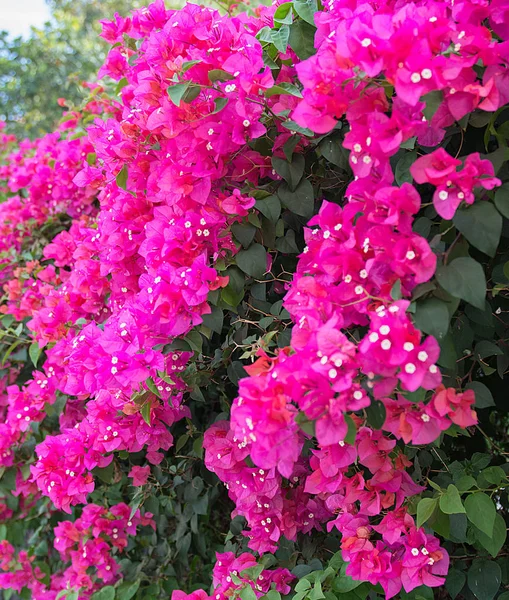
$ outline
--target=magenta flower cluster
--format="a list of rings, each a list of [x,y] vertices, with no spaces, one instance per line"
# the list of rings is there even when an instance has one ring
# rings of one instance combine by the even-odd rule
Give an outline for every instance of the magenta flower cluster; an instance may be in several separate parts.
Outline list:
[[[318,215],[309,222],[304,250],[284,303],[293,320],[291,348],[274,358],[263,356],[248,370],[250,377],[240,381],[239,394],[232,408],[231,422],[217,424],[206,434],[206,465],[224,481],[239,513],[248,519],[250,547],[260,552],[274,551],[282,534],[289,539],[323,526],[341,531],[343,556],[350,563],[346,572],[355,579],[382,585],[387,598],[422,585],[442,586],[450,559],[437,540],[416,527],[404,501],[421,491],[405,470],[411,463],[396,447],[394,437],[415,444],[429,444],[453,423],[465,428],[476,423],[473,391],[458,393],[441,385],[438,342],[431,336],[424,337],[412,322],[408,299],[416,285],[429,281],[436,270],[436,257],[426,240],[412,231],[413,218],[422,204],[417,189],[407,182],[397,188],[389,159],[412,137],[424,145],[437,145],[444,135],[444,128],[474,109],[495,110],[507,101],[507,46],[494,40],[482,20],[490,16],[488,2],[481,6],[463,2],[451,7],[441,2],[378,4],[331,2],[317,15],[316,55],[296,65],[304,97],[292,115],[298,124],[319,133],[329,132],[344,115],[351,128],[344,139],[355,180],[347,188],[345,207],[324,202]],[[473,153],[463,163],[440,149],[416,160],[410,171],[416,183],[436,185],[433,201],[438,214],[450,220],[461,202],[473,203],[475,187],[490,189],[502,183],[494,175],[492,163]],[[384,404],[387,416],[381,432],[372,429],[356,416],[348,414],[370,406],[370,396]],[[431,121],[425,118],[423,95],[439,91],[444,97]],[[318,446],[308,461],[302,457],[302,448],[310,434],[302,425],[312,421]],[[436,390],[427,403],[413,404],[404,395],[419,389]],[[366,334],[357,344],[344,330],[358,325],[369,326]],[[489,65],[483,82],[478,84],[474,67],[478,59]],[[393,84],[397,97],[390,103],[384,84]],[[393,301],[392,292],[397,283],[403,300]],[[356,442],[344,442],[352,431]]]
[[[276,79],[265,62],[257,32],[272,22],[276,6],[259,10],[260,17],[228,16],[191,4],[175,12],[158,0],[148,7],[103,23],[103,37],[113,46],[99,74],[120,83],[117,99],[105,102],[99,85],[84,112],[97,116],[85,133],[78,113],[72,113],[56,133],[18,145],[0,130],[0,149],[8,155],[0,170],[0,190],[10,194],[0,206],[1,277],[7,299],[2,312],[26,323],[47,359],[20,389],[14,368],[0,384],[0,466],[17,468],[16,494],[27,510],[41,495],[68,515],[96,489],[92,470],[109,466],[115,453],[145,451],[149,465],[132,467],[133,486],[146,485],[151,465],[159,464],[173,444],[171,425],[191,414],[184,401],[188,390],[183,375],[193,353],[163,347],[186,335],[210,313],[209,294],[229,284],[218,265],[230,262],[238,250],[230,228],[254,212],[255,199],[241,190],[247,182],[253,189],[264,179],[278,180],[269,158],[247,144],[267,134],[268,113],[289,115],[298,126],[325,135],[343,118],[350,125],[344,143],[354,177],[346,190],[344,206],[325,201],[305,229],[305,245],[283,303],[293,322],[291,345],[270,356],[263,351],[241,380],[229,421],[218,421],[204,433],[205,465],[226,485],[237,514],[246,518],[249,547],[261,554],[275,551],[282,536],[294,541],[299,533],[338,529],[348,576],[382,586],[387,597],[422,586],[442,586],[450,558],[437,539],[416,526],[407,501],[422,491],[406,471],[411,464],[397,443],[430,444],[453,425],[465,428],[477,423],[473,392],[444,387],[439,367],[440,344],[417,329],[408,308],[413,290],[433,277],[438,259],[426,240],[412,229],[422,199],[412,183],[395,184],[390,158],[413,137],[426,147],[439,144],[449,125],[476,109],[493,112],[509,101],[507,0],[406,1],[327,0],[316,18],[315,55],[302,61],[289,49]],[[28,582],[34,600],[54,600],[61,588],[77,589],[82,599],[119,578],[119,566],[111,550],[122,551],[138,525],[152,526],[151,516],[119,504],[108,509],[88,503],[77,520],[58,523],[53,544],[66,566],[45,585],[30,556],[0,542],[0,588],[20,590]],[[434,185],[433,205],[440,216],[451,220],[461,203],[473,204],[474,190],[498,187],[492,163],[473,153],[463,162],[440,149],[417,159],[409,170],[416,184]],[[249,584],[258,598],[272,588],[288,594],[293,577],[286,569],[264,569],[254,583],[240,573],[258,564],[251,554],[218,553],[212,592],[174,593],[174,600],[225,600]],[[59,418],[59,431],[49,432],[37,447],[28,473],[16,452],[62,394],[69,397]],[[44,246],[43,260],[19,260],[27,241],[46,224],[55,224],[62,215],[72,223]],[[382,403],[386,418],[379,431],[368,425],[365,410]],[[278,119],[274,123],[277,154],[291,134]],[[270,87],[301,82],[303,99],[280,88],[264,97]],[[439,106],[428,120],[424,98],[439,92]],[[426,402],[410,402],[409,393],[428,391]],[[367,329],[361,340],[348,333],[357,325]],[[481,82],[474,67],[480,60],[487,66]],[[0,504],[0,518],[9,518],[9,507]],[[307,455],[302,448],[315,437],[313,448]]]

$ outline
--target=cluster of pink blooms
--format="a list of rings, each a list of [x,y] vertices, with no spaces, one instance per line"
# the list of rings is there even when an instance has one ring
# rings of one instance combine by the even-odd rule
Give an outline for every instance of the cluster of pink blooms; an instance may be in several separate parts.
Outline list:
[[[405,470],[412,463],[397,449],[394,437],[415,444],[429,444],[453,424],[466,427],[476,424],[473,391],[458,393],[441,385],[438,342],[417,330],[408,311],[412,289],[433,277],[437,259],[426,240],[412,231],[413,218],[422,204],[417,189],[408,183],[395,187],[390,158],[414,136],[421,145],[435,146],[442,140],[445,128],[476,108],[493,112],[508,101],[507,43],[499,43],[482,22],[489,15],[495,30],[503,21],[502,13],[490,13],[489,4],[464,2],[371,3],[332,0],[317,14],[316,55],[296,65],[304,96],[292,116],[299,125],[326,134],[345,115],[350,128],[344,139],[354,177],[346,192],[347,203],[342,207],[325,202],[305,233],[306,245],[284,303],[294,322],[291,345],[272,358],[264,355],[247,370],[250,377],[241,380],[229,422],[216,423],[205,435],[206,463],[226,485],[239,513],[247,519],[250,547],[261,552],[274,551],[281,536],[294,540],[298,532],[336,527],[342,535],[343,558],[349,562],[347,573],[358,580],[381,584],[388,598],[421,585],[442,586],[450,559],[437,540],[416,527],[404,501],[421,491]],[[475,188],[492,189],[501,183],[494,175],[493,164],[473,153],[463,163],[441,148],[416,160],[410,171],[416,183],[436,186],[434,205],[439,215],[450,220],[461,202],[473,203]],[[360,412],[375,401],[382,402],[386,416],[381,432],[369,427]],[[425,119],[426,93],[439,92],[444,97],[431,121]],[[307,459],[301,452],[310,434],[310,423],[317,443]],[[358,343],[346,329],[367,325],[367,332]],[[423,389],[427,401],[413,404],[405,394]],[[473,67],[480,60],[487,66],[481,83]],[[389,103],[383,82],[395,87],[396,97]],[[403,300],[393,301],[393,289],[399,289]]]
[[[259,96],[275,83],[269,67],[264,66],[261,46],[254,36],[263,24],[252,16],[224,17],[207,8],[189,5],[180,11],[167,10],[159,0],[129,17],[103,23],[103,37],[113,45],[100,75],[126,82],[116,103],[91,102],[85,112],[101,115],[88,130],[87,136],[67,136],[67,130],[80,127],[80,114],[72,114],[59,131],[34,142],[23,142],[16,152],[8,154],[0,171],[9,198],[1,207],[3,256],[10,267],[19,264],[25,241],[42,225],[54,225],[62,212],[73,219],[70,229],[57,234],[43,250],[43,262],[33,260],[2,272],[7,301],[1,311],[20,320],[29,318],[28,325],[47,360],[21,389],[11,384],[2,395],[1,411],[5,416],[1,434],[0,465],[18,467],[16,452],[38,422],[45,420],[47,407],[63,394],[69,397],[60,418],[60,431],[49,435],[37,447],[29,485],[23,480],[27,497],[37,496],[33,485],[59,509],[71,513],[71,506],[85,502],[94,488],[93,468],[110,465],[115,451],[146,452],[147,462],[158,465],[173,442],[169,427],[190,412],[182,403],[186,387],[181,376],[192,353],[179,351],[162,354],[161,346],[187,334],[209,312],[208,293],[229,283],[212,266],[237,251],[229,227],[246,215],[256,202],[239,191],[247,180],[255,187],[262,177],[272,177],[271,159],[249,148],[248,142],[266,133]],[[175,105],[166,89],[183,84],[196,91],[194,102]],[[88,598],[91,589],[78,565],[68,582]],[[273,96],[269,103],[281,111],[295,108],[297,98]],[[148,475],[146,466],[143,473],[132,473],[134,484],[144,483]],[[295,72],[285,66],[278,77],[289,82]],[[51,590],[62,583],[62,574],[52,575]],[[210,71],[223,73],[218,81],[209,79]],[[45,598],[41,590],[33,590],[33,598]]]
[[[239,194],[238,183],[248,178],[255,183],[269,171],[269,160],[246,148],[246,142],[266,132],[260,121],[262,107],[250,101],[274,83],[269,69],[263,66],[261,47],[254,36],[260,24],[251,19],[220,17],[217,12],[191,5],[179,12],[167,11],[160,0],[130,17],[104,24],[104,37],[114,45],[101,72],[117,80],[124,76],[127,82],[121,93],[122,105],[112,118],[97,121],[88,131],[98,161],[92,166],[88,164],[73,179],[82,189],[95,191],[101,206],[95,222],[75,222],[69,232],[61,232],[45,250],[45,258],[54,258],[62,283],[48,296],[29,324],[41,346],[54,342],[45,365],[58,380],[58,391],[89,401],[59,436],[48,436],[37,449],[38,463],[31,469],[41,491],[59,507],[69,512],[71,504],[82,503],[94,486],[90,469],[106,466],[112,459],[112,451],[147,449],[147,460],[157,465],[173,442],[167,426],[189,413],[181,404],[185,387],[180,377],[191,354],[178,351],[164,355],[157,348],[178,336],[185,336],[209,311],[207,293],[228,284],[211,265],[237,250],[227,228],[255,204],[253,199]],[[173,105],[166,89],[176,80],[196,87],[199,93],[192,104]],[[138,41],[139,50],[135,61],[126,62],[133,50],[118,45],[127,36]],[[225,71],[228,80],[211,86],[208,73],[216,68]],[[67,328],[63,336],[61,328],[82,318],[92,321],[80,328]],[[144,384],[150,376],[159,392],[160,400]],[[150,426],[146,423],[140,409],[150,403]],[[127,171],[127,185],[118,182],[122,170]],[[219,112],[217,99],[228,102]],[[261,167],[247,175],[253,163]],[[131,401],[141,393],[144,402]],[[64,454],[56,449],[72,447]]]
[[[142,516],[138,510],[131,516],[131,508],[123,503],[112,506],[109,510],[94,504],[89,504],[83,508],[82,515],[73,522],[63,520],[55,529],[55,538],[54,547],[60,554],[61,560],[72,563],[61,575],[60,587],[64,581],[64,587],[82,589],[89,592],[118,580],[119,565],[110,553],[114,547],[120,554],[128,545],[128,536],[135,536],[139,526],[149,526],[155,529],[155,524],[151,514],[147,512]]]
[[[271,172],[270,160],[247,147],[247,142],[266,133],[260,119],[264,108],[252,100],[275,83],[269,68],[263,65],[261,46],[254,36],[262,24],[253,17],[221,18],[217,12],[191,5],[180,11],[167,11],[161,0],[127,17],[104,23],[104,37],[114,45],[101,72],[117,80],[126,77],[119,104],[108,106],[108,114],[89,128],[88,137],[60,141],[55,133],[10,155],[0,175],[7,180],[11,193],[26,187],[28,198],[13,197],[7,201],[21,203],[39,217],[38,225],[64,209],[74,220],[70,229],[59,233],[43,251],[49,267],[32,260],[4,284],[9,299],[3,310],[19,319],[31,316],[28,325],[47,358],[42,370],[20,391],[12,388],[8,395],[4,463],[13,464],[11,447],[23,439],[19,434],[44,417],[44,407],[60,393],[78,398],[68,403],[61,419],[61,434],[47,437],[37,449],[38,461],[31,471],[42,493],[67,512],[72,504],[84,502],[94,485],[90,470],[109,464],[115,451],[136,452],[146,447],[148,461],[156,465],[173,442],[167,427],[189,413],[181,404],[185,387],[181,377],[191,353],[177,351],[164,355],[157,348],[178,336],[185,336],[209,311],[207,293],[227,284],[228,278],[219,276],[212,264],[237,250],[228,227],[248,212],[255,200],[240,194],[238,185],[248,179],[254,184]],[[173,105],[166,89],[177,81],[197,87],[199,94],[192,104]],[[135,61],[129,44],[119,45],[128,36],[140,46]],[[217,69],[227,75],[211,86],[208,74]],[[18,230],[8,214],[3,219],[11,235]],[[145,385],[149,376],[157,387],[159,399]],[[141,415],[141,408],[150,405],[150,426]],[[281,99],[282,106],[290,110],[297,101]],[[128,174],[124,186],[118,179],[123,169]],[[91,206],[96,197],[100,203],[99,212]],[[22,240],[16,245],[5,241],[19,252]],[[68,198],[66,207],[58,202]]]
[[[34,232],[49,221],[55,220],[60,212],[74,218],[95,212],[92,204],[95,196],[92,190],[81,189],[73,182],[73,178],[93,149],[87,137],[61,139],[62,132],[54,132],[34,141],[24,140],[13,152],[8,152],[4,164],[0,165],[0,192],[8,193],[9,197],[0,205],[0,246],[2,273],[3,278],[12,274],[11,267],[18,262],[18,255],[23,249],[24,242],[29,241]],[[10,149],[10,145],[6,145],[2,153]],[[27,196],[20,192],[30,190]]]
[[[86,110],[99,116],[84,137],[65,133],[79,126],[80,115],[72,113],[60,131],[10,151],[11,139],[0,132],[0,150],[9,154],[0,169],[0,192],[9,196],[0,206],[0,257],[6,302],[1,311],[27,323],[47,359],[21,389],[10,379],[0,383],[0,466],[19,468],[15,452],[60,395],[70,396],[59,419],[60,429],[38,445],[29,480],[18,471],[16,492],[28,504],[39,492],[68,514],[94,490],[93,468],[109,466],[116,451],[145,452],[149,464],[159,464],[174,441],[168,427],[190,413],[183,403],[187,387],[182,377],[192,353],[179,350],[163,352],[164,345],[188,334],[211,311],[207,295],[229,284],[215,267],[238,251],[230,230],[256,203],[240,189],[274,177],[271,162],[247,144],[267,133],[265,107],[319,133],[328,133],[343,116],[350,125],[345,141],[353,174],[343,207],[325,201],[305,231],[306,245],[283,303],[294,323],[290,345],[272,357],[263,353],[242,381],[228,421],[217,422],[205,433],[206,465],[226,484],[237,514],[247,518],[249,546],[260,553],[275,551],[281,536],[294,541],[298,533],[337,528],[351,577],[383,586],[388,598],[421,585],[441,586],[448,568],[448,554],[408,514],[405,500],[421,491],[405,470],[412,465],[395,441],[427,445],[453,424],[466,428],[476,423],[473,391],[459,392],[441,385],[438,341],[416,329],[408,309],[412,290],[434,276],[437,259],[426,240],[411,230],[422,199],[413,184],[395,186],[390,158],[414,136],[422,146],[437,146],[445,136],[445,128],[474,110],[494,111],[509,101],[508,42],[498,42],[484,22],[506,40],[508,0],[403,2],[328,0],[316,17],[315,55],[291,68],[283,63],[275,82],[256,35],[276,8],[261,10],[263,17],[229,16],[191,4],[178,11],[167,10],[162,0],[103,25],[103,37],[113,46],[100,73],[122,84],[118,102],[93,101]],[[52,576],[48,589],[30,558],[4,542],[0,549],[0,586],[18,589],[29,580],[34,600],[52,600],[66,585],[87,599],[100,581],[109,584],[119,577],[111,549],[123,550],[138,524],[151,524],[149,515],[129,517],[130,508],[88,505],[77,521],[60,523],[55,532],[55,548],[72,566]],[[410,169],[415,183],[435,186],[434,205],[438,214],[450,220],[461,203],[473,204],[475,191],[499,186],[492,164],[475,153],[463,162],[440,149],[418,159]],[[217,556],[213,597],[223,600],[249,584],[258,597],[274,586],[285,595],[292,577],[285,569],[263,570],[254,583],[240,574],[257,563],[251,554]],[[62,213],[74,221],[44,248],[42,261],[21,259],[26,241],[43,225],[54,225]],[[303,86],[303,100],[291,95],[263,95],[275,83],[293,83],[296,73]],[[387,417],[380,431],[368,426],[365,413],[375,401],[382,403]],[[441,103],[429,122],[424,114],[427,94],[440,94]],[[134,485],[145,485],[151,470],[146,466],[131,470]],[[292,134],[277,121],[276,154]],[[426,402],[411,403],[407,394],[424,389]],[[360,326],[367,330],[359,342],[346,330]],[[486,68],[481,82],[474,67],[481,61]],[[315,436],[311,452],[303,453],[304,444]],[[197,600],[210,597],[200,590],[190,595]],[[393,86],[396,96],[389,102],[386,86]],[[0,503],[1,518],[10,518],[9,510]]]
[[[462,161],[454,158],[441,148],[426,156],[421,157],[415,161],[410,170],[411,174],[418,184],[429,183],[436,187],[433,197],[433,202],[436,212],[445,219],[452,219],[458,207],[463,201],[468,204],[472,204],[475,200],[474,189],[479,187],[490,190],[501,184],[500,180],[493,176],[493,165],[489,160],[481,160],[478,153],[468,155],[461,171],[457,172],[457,167],[462,165]]]
[[[285,568],[261,569],[253,555],[246,552],[236,557],[233,552],[216,553],[216,563],[213,570],[213,591],[210,596],[203,590],[198,590],[188,595],[181,591],[174,591],[171,600],[227,600],[247,586],[251,587],[257,599],[264,596],[269,590],[273,589],[286,596],[291,590],[290,584],[295,577]],[[251,572],[242,573],[248,569],[252,572],[255,568],[258,574],[254,581]]]
[[[52,579],[51,588],[47,589],[42,580],[45,574],[40,568],[32,564],[35,558],[22,551],[16,557],[14,547],[7,541],[0,542],[0,589],[13,589],[19,592],[25,586],[32,592],[32,597],[44,600],[53,600],[60,590],[69,589],[81,589],[88,595],[103,586],[113,583],[118,579],[119,565],[111,553],[113,548],[120,554],[128,545],[128,536],[135,536],[138,526],[155,526],[150,513],[141,516],[139,509],[131,517],[131,508],[122,503],[112,506],[109,510],[94,504],[88,504],[83,510],[81,516],[73,522],[63,521],[54,529],[55,536],[54,547],[63,562],[71,564],[61,573]]]
[[[35,557],[30,557],[26,551],[21,551],[17,554],[14,548],[6,539],[0,542],[0,589],[11,589],[19,592],[30,582],[32,588],[38,586],[38,581],[44,577],[44,573],[37,567],[33,565]]]

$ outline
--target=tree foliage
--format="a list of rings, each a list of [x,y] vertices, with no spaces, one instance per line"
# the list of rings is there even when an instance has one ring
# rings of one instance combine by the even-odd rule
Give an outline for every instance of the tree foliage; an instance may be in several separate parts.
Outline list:
[[[139,0],[128,1],[124,0],[81,0],[73,1],[55,0],[50,3],[51,21],[40,28],[33,28],[30,36],[26,39],[19,37],[13,38],[5,31],[0,31],[0,119],[6,122],[8,131],[22,137],[26,136],[33,138],[51,131],[62,116],[62,108],[59,104],[59,98],[64,98],[69,106],[80,104],[86,97],[87,93],[80,84],[84,81],[93,80],[106,54],[107,46],[99,36],[100,29],[99,20],[117,11],[124,14],[142,4]]]

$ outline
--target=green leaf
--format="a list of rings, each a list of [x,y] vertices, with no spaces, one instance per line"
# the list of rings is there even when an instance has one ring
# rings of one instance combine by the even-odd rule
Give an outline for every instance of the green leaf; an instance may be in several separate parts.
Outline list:
[[[214,103],[215,107],[211,114],[216,114],[220,112],[227,105],[229,101],[229,99],[225,97],[218,97],[214,99]]]
[[[332,585],[334,592],[338,592],[339,594],[343,594],[351,591],[355,589],[361,585],[362,581],[355,580],[346,574],[347,563],[343,563],[341,567],[339,576],[335,578]]]
[[[399,595],[400,600],[433,600],[433,589],[423,585],[419,587],[414,589],[408,593],[404,592],[402,589]]]
[[[456,363],[458,358],[451,333],[448,333],[440,343],[440,356],[437,362],[438,365],[446,368],[452,370],[456,369]]]
[[[281,594],[277,590],[271,589],[263,596],[264,600],[281,600]]]
[[[257,600],[256,594],[255,593],[250,585],[246,585],[240,590],[239,597],[243,600]]]
[[[430,298],[416,303],[416,309],[413,317],[416,325],[420,330],[435,337],[439,342],[443,340],[449,328],[449,322],[450,318],[448,309],[446,303],[436,298]]]
[[[121,91],[127,84],[128,86],[128,82],[127,78],[123,77],[123,78],[119,80],[115,89],[115,95],[119,96]],[[88,157],[87,160],[88,162]],[[93,163],[88,163],[91,164]]]
[[[438,498],[424,498],[419,501],[417,508],[417,527],[420,528],[431,517],[435,510],[438,504]]]
[[[124,190],[126,190],[128,177],[128,169],[126,164],[124,164],[119,172],[116,177],[116,182],[118,186],[119,187]]]
[[[175,445],[175,449],[176,453],[180,453],[178,452],[184,447],[187,442],[189,438],[189,434],[182,434],[178,439]]]
[[[269,98],[275,95],[291,95],[302,99],[302,94],[299,88],[296,86],[287,82],[282,82],[265,91],[265,97]]]
[[[188,90],[191,84],[190,80],[183,83],[179,83],[168,86],[167,92],[171,100],[175,106],[179,107],[182,100],[184,96]]]
[[[267,270],[267,257],[265,249],[262,245],[255,243],[246,250],[241,250],[236,256],[236,262],[239,268],[246,274],[255,278],[261,278]]]
[[[293,155],[292,161],[287,161],[281,158],[275,157],[272,158],[272,165],[277,174],[281,176],[287,183],[291,191],[295,191],[296,188],[301,180],[304,173],[305,161],[304,156],[300,154]]]
[[[489,465],[492,457],[488,454],[478,452],[474,452],[474,453],[471,459],[471,464],[473,469],[477,471],[483,469]]]
[[[156,385],[151,376],[145,382],[148,388],[156,397],[161,398],[161,392],[158,390]]]
[[[499,211],[504,217],[509,218],[509,183],[505,183],[495,191],[494,202],[496,207]]]
[[[426,390],[423,388],[419,388],[413,392],[411,392],[405,391],[404,396],[405,398],[411,402],[415,403],[419,403],[424,401],[426,396]]]
[[[289,230],[283,238],[277,238],[275,245],[277,250],[286,254],[292,254],[299,253],[299,249],[296,244],[295,239],[295,233],[293,230]]]
[[[141,413],[142,417],[146,423],[150,426],[151,426],[151,404],[147,401],[141,408]]]
[[[466,512],[461,500],[461,498],[457,488],[454,485],[450,484],[447,489],[446,493],[441,496],[439,501],[440,509],[446,514],[453,514],[464,513]]]
[[[406,182],[410,183],[414,180],[410,172],[410,167],[415,161],[417,157],[417,153],[414,151],[406,153],[401,157],[396,165],[395,172],[395,179],[397,184],[401,185]]]
[[[293,20],[292,2],[286,2],[279,5],[274,13],[273,17],[274,23],[279,24],[291,24]]]
[[[30,345],[29,350],[29,355],[34,367],[37,367],[37,364],[39,359],[42,352],[42,350],[37,342],[34,342]]]
[[[348,170],[349,166],[348,162],[348,158],[345,151],[342,146],[340,137],[335,131],[334,133],[324,138],[320,143],[318,147],[324,158],[333,164],[344,170]]]
[[[14,317],[11,315],[8,314],[1,317],[0,320],[3,326],[3,327],[8,328],[11,326],[14,321]]]
[[[192,60],[190,61],[186,61],[182,63],[181,70],[184,73],[188,71],[190,69],[197,64],[199,64],[203,62],[200,60]]]
[[[502,578],[501,568],[496,562],[484,559],[475,559],[472,564],[468,572],[468,587],[479,600],[492,600],[495,596],[500,586]]]
[[[401,281],[399,278],[393,285],[390,293],[391,297],[394,301],[401,300],[402,298],[401,285]]]
[[[314,44],[314,36],[317,28],[303,20],[296,20],[290,27],[289,45],[300,59],[304,60],[314,55],[316,51]]]
[[[424,237],[428,237],[433,223],[431,220],[426,217],[418,217],[414,222],[412,228],[414,232]],[[413,298],[420,297],[416,293],[417,287],[419,292],[421,291],[424,286],[428,287],[434,285],[430,282],[423,283],[425,284],[420,284],[414,289]]]
[[[491,466],[481,472],[480,476],[489,484],[493,485],[498,486],[504,481],[506,481],[507,476],[505,472],[501,467],[497,466]]]
[[[470,305],[466,307],[465,312],[466,316],[473,322],[483,326],[490,327],[494,326],[494,320],[491,305],[486,300],[484,310],[480,310]]]
[[[467,541],[467,531],[468,521],[466,515],[467,514],[457,513],[449,516],[450,522],[450,540],[457,543],[463,543]]]
[[[46,540],[42,540],[36,547],[34,550],[34,554],[37,556],[47,556],[48,554],[48,544]]]
[[[211,313],[202,316],[203,322],[210,329],[216,333],[221,333],[223,325],[224,317],[223,310],[215,306],[211,306]]]
[[[475,345],[474,354],[476,358],[480,362],[484,359],[492,356],[503,355],[503,352],[500,347],[496,344],[488,340],[482,340]]]
[[[272,33],[272,29],[268,26],[264,26],[264,27],[260,29],[256,35],[256,37],[259,41],[268,43],[272,43],[272,39],[271,37]]]
[[[234,76],[227,72],[223,70],[219,69],[213,69],[208,72],[208,77],[212,84],[217,81],[224,82],[233,80]]]
[[[317,4],[317,0],[293,0],[293,6],[295,11],[299,17],[311,25],[315,25],[314,18],[314,14],[318,11]]]
[[[193,448],[193,452],[200,458],[202,458],[203,454],[203,435],[200,435],[199,437],[194,440],[192,448]]]
[[[434,489],[437,491],[442,492],[442,488],[438,484],[431,480],[428,480],[429,485]]]
[[[288,24],[284,24],[278,29],[273,29],[272,32],[271,38],[274,45],[279,52],[284,53],[286,52],[289,40],[290,32],[290,28]]]
[[[289,119],[281,123],[281,125],[292,132],[299,133],[305,136],[310,137],[314,137],[314,133],[310,129],[302,127],[293,121]]]
[[[487,407],[495,406],[495,402],[491,393],[487,386],[480,382],[475,381],[468,383],[465,387],[465,389],[472,389],[475,393],[475,408],[478,409],[489,408]]]
[[[423,113],[427,121],[431,121],[432,118],[442,103],[443,99],[443,95],[441,91],[433,91],[423,96],[422,99],[425,102],[426,106]]]
[[[477,492],[469,495],[464,504],[469,521],[475,525],[480,530],[490,537],[493,533],[496,515],[496,510],[492,501],[488,495],[482,492]]]
[[[185,338],[185,340],[189,345],[193,351],[199,354],[202,352],[203,342],[203,338],[198,330],[194,329],[189,332]]]
[[[386,412],[385,405],[381,401],[373,399],[370,405],[366,408],[367,422],[372,428],[377,430],[381,429],[385,422],[386,416]]]
[[[345,414],[344,418],[348,428],[347,433],[344,439],[345,443],[350,445],[354,445],[356,439],[357,429],[353,420],[349,414]]]
[[[344,561],[342,557],[342,552],[338,550],[331,558],[328,563],[328,567],[332,568],[335,572],[338,572],[341,568],[344,563]]]
[[[299,412],[295,418],[296,422],[303,432],[311,437],[315,437],[315,421],[309,420],[303,412]]]
[[[294,151],[298,144],[300,140],[299,136],[293,135],[284,143],[283,147],[283,151],[285,156],[288,161],[291,161]]]
[[[320,580],[316,580],[313,587],[307,596],[308,596],[309,600],[322,600],[326,597],[324,596]]]
[[[278,197],[273,195],[266,198],[256,201],[255,208],[261,212],[266,218],[274,224],[277,223],[281,213],[281,203]]]
[[[13,342],[9,347],[5,353],[2,358],[1,365],[3,366],[6,362],[8,358],[17,347],[25,341],[21,339],[18,339]]]
[[[452,568],[448,573],[446,581],[445,586],[451,597],[451,600],[454,600],[464,587],[467,578],[465,573],[456,569]]]
[[[507,533],[505,520],[501,515],[497,513],[495,519],[494,527],[492,535],[487,535],[479,529],[474,530],[477,539],[482,545],[491,555],[495,559],[506,541]]]
[[[242,577],[251,581],[256,581],[264,569],[264,564],[257,564],[256,566],[250,567],[239,572]]]
[[[481,158],[489,160],[493,165],[495,174],[496,176],[503,166],[509,159],[509,148],[506,146],[501,146],[489,154],[481,155]]]
[[[185,103],[189,103],[193,101],[200,93],[202,88],[198,85],[191,85],[184,95],[182,99]]]
[[[430,525],[434,531],[440,535],[445,538],[450,538],[450,519],[451,517],[440,510],[437,510],[432,516],[430,520]]]
[[[399,148],[404,149],[412,150],[415,148],[415,144],[417,140],[417,136],[412,136],[414,137],[409,138],[399,146],[401,147]]]
[[[494,257],[500,240],[503,221],[499,213],[491,203],[484,201],[475,204],[468,208],[457,210],[453,220],[455,226],[473,246],[490,256]]]
[[[476,481],[473,477],[468,475],[465,475],[461,477],[455,482],[457,488],[460,492],[467,491],[469,490],[476,485]]]
[[[311,184],[307,179],[303,179],[293,192],[286,183],[282,183],[279,187],[277,192],[282,204],[294,213],[300,216],[307,217],[312,217],[314,210],[314,199],[313,188]]]
[[[123,582],[117,589],[117,598],[120,600],[131,600],[136,593],[140,585],[140,580],[131,583],[127,582]]]
[[[104,587],[100,590],[96,592],[91,596],[91,600],[113,600],[115,596],[115,588],[112,586],[108,586]]]
[[[93,474],[98,477],[105,483],[111,483],[113,478],[114,470],[114,464],[112,460],[108,466],[101,468],[102,467],[97,467],[93,469]]]
[[[482,266],[476,261],[469,257],[461,257],[452,261],[449,265],[441,267],[437,270],[436,277],[439,283],[448,293],[457,298],[460,298],[482,310],[484,309],[486,292],[486,278]]]
[[[280,69],[280,65],[271,58],[270,54],[266,48],[263,49],[263,55],[262,53],[264,65],[269,67],[270,69],[278,72],[279,74]],[[274,47],[271,42],[268,48],[270,49],[274,48]]]
[[[249,223],[241,223],[237,222],[232,224],[231,228],[232,232],[237,240],[241,243],[244,248],[248,248],[252,241],[258,229]]]

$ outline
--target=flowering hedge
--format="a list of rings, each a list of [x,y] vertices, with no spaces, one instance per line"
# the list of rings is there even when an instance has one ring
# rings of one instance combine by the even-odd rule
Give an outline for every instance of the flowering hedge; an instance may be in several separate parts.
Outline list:
[[[148,7],[103,23],[103,36],[112,47],[85,106],[67,112],[58,130],[34,142],[19,142],[0,131],[1,275],[5,293],[1,307],[0,584],[5,598],[122,600],[137,599],[246,600],[359,600],[385,598],[507,600],[509,554],[505,545],[508,513],[507,408],[504,378],[508,369],[509,253],[509,7],[508,0],[388,2],[294,0],[247,12],[229,4],[226,14],[190,4],[175,12],[158,0]]]

